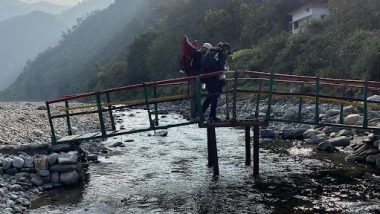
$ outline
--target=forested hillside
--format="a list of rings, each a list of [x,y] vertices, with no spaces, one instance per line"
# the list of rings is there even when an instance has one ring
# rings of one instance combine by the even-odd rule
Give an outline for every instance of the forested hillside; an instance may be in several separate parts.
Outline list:
[[[279,72],[347,78],[368,78],[374,80],[380,80],[380,0],[329,0],[330,15],[322,21],[312,22],[306,30],[294,36],[290,31],[290,12],[312,0],[167,0],[143,1],[144,13],[140,13],[127,2],[119,0],[114,6],[103,12],[90,17],[82,22],[74,31],[66,35],[59,47],[46,51],[27,67],[16,83],[6,91],[7,99],[45,99],[69,93],[76,93],[146,81],[176,77],[178,73],[178,54],[181,37],[185,34],[201,43],[208,42],[215,44],[219,41],[225,41],[231,44],[234,52],[229,61],[232,68]]]

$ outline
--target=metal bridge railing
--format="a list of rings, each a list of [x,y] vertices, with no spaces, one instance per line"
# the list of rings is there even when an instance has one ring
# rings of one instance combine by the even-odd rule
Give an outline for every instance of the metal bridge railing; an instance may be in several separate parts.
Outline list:
[[[230,71],[226,72],[217,72],[195,76],[145,83],[81,94],[67,96],[46,102],[49,122],[51,129],[52,142],[57,144],[56,132],[53,119],[66,118],[68,136],[73,136],[70,117],[92,114],[97,114],[99,119],[100,137],[104,138],[111,135],[134,133],[137,131],[117,133],[113,112],[115,110],[128,107],[145,105],[148,113],[149,127],[140,131],[146,131],[205,122],[201,106],[202,92],[200,79],[212,76],[227,75],[226,84],[224,93],[226,106],[225,119],[229,121],[234,121],[247,119],[254,120],[273,121],[291,123],[301,123],[313,125],[334,126],[346,128],[379,129],[378,127],[371,127],[368,123],[368,109],[380,109],[379,102],[368,101],[369,91],[380,91],[380,82],[336,79],[317,77],[269,73],[253,71]],[[197,118],[187,123],[173,124],[166,126],[159,126],[158,119],[158,104],[191,99],[195,100],[197,112]],[[290,98],[295,99],[298,106],[298,113],[297,118],[288,120],[272,116],[272,107],[274,99]],[[321,103],[337,104],[340,108],[339,123],[320,123],[320,107]],[[360,106],[363,110],[363,121],[361,126],[344,124],[343,108],[345,105]],[[247,98],[247,96],[256,98],[251,111],[253,118],[239,118],[238,100]],[[302,116],[302,110],[306,101],[314,102],[315,108],[313,121],[306,121]],[[143,97],[124,100],[113,100],[111,95],[136,91],[139,90]],[[160,92],[173,86],[185,89],[186,93],[163,96]],[[360,97],[349,97],[345,95],[346,88],[355,88],[361,92]],[[324,94],[324,89],[331,87],[337,91],[342,90],[342,97],[335,94]],[[266,99],[266,110],[264,118],[260,118],[259,105]],[[65,107],[58,107],[58,114],[53,114],[51,110],[52,105],[59,103]],[[196,81],[195,96],[190,93],[189,83]],[[104,119],[104,114],[108,114],[111,125],[107,129]],[[88,104],[76,106],[71,103],[85,99]],[[298,88],[297,92],[292,93],[287,90],[291,87]],[[150,108],[153,103],[154,111]]]

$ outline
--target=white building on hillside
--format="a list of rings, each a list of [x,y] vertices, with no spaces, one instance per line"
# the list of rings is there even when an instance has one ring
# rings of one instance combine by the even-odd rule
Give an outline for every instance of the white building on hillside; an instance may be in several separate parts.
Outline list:
[[[316,0],[311,3],[304,6],[290,13],[292,17],[292,23],[291,21],[292,31],[294,33],[298,33],[305,26],[313,20],[318,20],[322,19],[326,16],[329,15],[328,5],[328,1],[326,0]]]

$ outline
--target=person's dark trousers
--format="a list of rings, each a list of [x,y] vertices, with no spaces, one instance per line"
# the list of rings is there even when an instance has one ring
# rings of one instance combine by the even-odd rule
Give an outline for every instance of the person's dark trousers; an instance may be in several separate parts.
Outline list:
[[[206,98],[202,106],[203,114],[207,110],[210,105],[211,105],[209,117],[209,121],[210,120],[216,119],[216,112],[218,99],[220,96],[220,94],[218,93],[214,94],[210,93]]]

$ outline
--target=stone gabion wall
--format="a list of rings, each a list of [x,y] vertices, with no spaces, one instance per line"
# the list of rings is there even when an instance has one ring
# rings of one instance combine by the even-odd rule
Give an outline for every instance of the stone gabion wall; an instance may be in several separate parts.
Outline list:
[[[28,145],[28,149],[22,146],[15,149],[5,148],[8,154],[0,151],[0,208],[11,213],[18,213],[30,206],[30,202],[28,197],[24,193],[34,188],[38,190],[48,189],[65,186],[76,185],[86,180],[87,176],[88,163],[84,151],[79,148],[72,145],[58,145],[53,147],[47,146],[39,151],[32,149],[33,145]],[[27,154],[31,151],[35,154]]]

